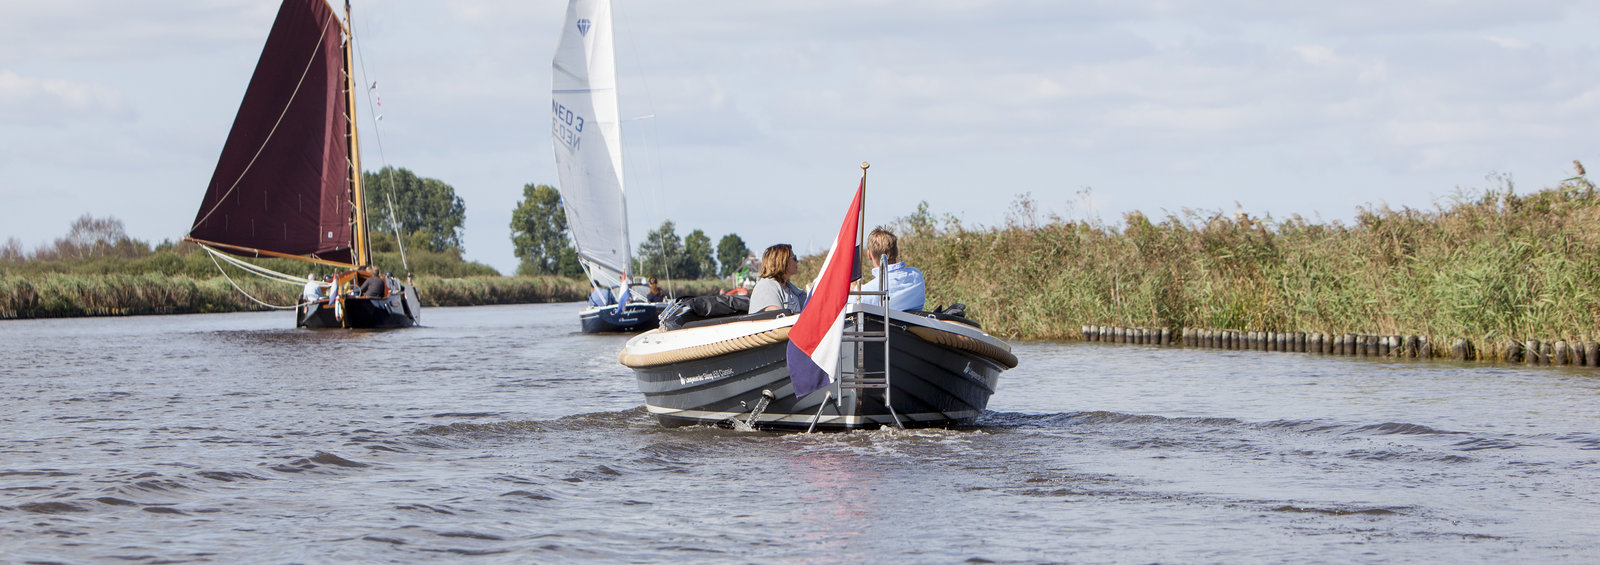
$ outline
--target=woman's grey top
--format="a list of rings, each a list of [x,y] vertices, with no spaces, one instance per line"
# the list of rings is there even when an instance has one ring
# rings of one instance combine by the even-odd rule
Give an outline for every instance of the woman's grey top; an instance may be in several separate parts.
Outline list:
[[[799,312],[804,306],[807,298],[805,292],[791,283],[780,283],[774,278],[762,278],[757,282],[750,295],[749,313],[758,312],[770,306],[775,306],[794,312]]]

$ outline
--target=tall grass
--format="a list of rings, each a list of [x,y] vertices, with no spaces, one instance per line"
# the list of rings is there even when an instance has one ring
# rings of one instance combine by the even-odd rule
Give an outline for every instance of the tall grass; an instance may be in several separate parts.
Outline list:
[[[929,306],[960,301],[993,333],[1031,339],[1077,338],[1081,323],[1136,327],[1202,327],[1250,330],[1414,334],[1496,341],[1505,337],[1595,338],[1600,321],[1600,200],[1586,183],[1519,196],[1506,189],[1456,197],[1429,210],[1362,207],[1353,225],[1309,222],[1297,215],[1282,221],[1186,210],[1154,221],[1135,211],[1116,224],[1054,217],[1042,224],[1014,218],[1001,228],[968,229],[952,218],[939,223],[923,211],[899,221],[902,256],[927,275]]]
[[[0,319],[247,311],[269,309],[244,296],[223,277],[201,278],[156,273],[132,274],[87,274],[47,273],[35,275],[0,275]],[[421,276],[413,281],[425,306],[459,306],[582,301],[590,293],[585,281],[552,276],[536,277],[508,277],[492,276],[452,277]],[[273,305],[293,305],[298,299],[300,287],[234,274],[234,281],[253,297]],[[727,284],[716,280],[673,282],[680,295],[716,293]]]
[[[224,278],[196,279],[184,276],[168,276],[150,273],[137,275],[114,274],[104,275],[81,275],[53,273],[35,277],[0,275],[0,318],[23,318],[218,312],[263,309],[239,293]],[[293,304],[300,291],[276,283],[253,280],[239,282],[252,295],[268,303]]]

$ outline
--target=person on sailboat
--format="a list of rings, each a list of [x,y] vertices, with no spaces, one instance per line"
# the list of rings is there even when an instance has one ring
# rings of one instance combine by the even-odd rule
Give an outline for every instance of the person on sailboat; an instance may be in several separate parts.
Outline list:
[[[359,288],[359,296],[366,298],[380,298],[384,296],[386,289],[386,285],[382,276],[378,273],[374,272],[366,278]]]
[[[799,313],[803,308],[807,299],[806,293],[791,282],[789,278],[798,273],[798,262],[789,244],[777,244],[765,249],[762,260],[761,277],[750,293],[749,312],[754,313],[768,310],[783,309],[793,313]]]
[[[302,299],[302,303],[315,303],[320,301],[325,297],[324,293],[326,286],[323,282],[316,277],[314,273],[308,273],[307,278],[307,282],[303,290]]]
[[[874,281],[862,285],[863,290],[878,290],[877,278],[881,275],[887,277],[884,281],[884,288],[888,293],[889,304],[892,309],[903,311],[923,310],[925,303],[925,278],[921,271],[899,260],[897,238],[892,232],[882,227],[877,227],[869,234],[867,240],[867,253],[873,267],[871,273]],[[867,296],[860,299],[862,303],[876,305],[881,303],[879,296]],[[886,270],[880,263],[886,258],[887,266]]]
[[[591,306],[603,306],[615,304],[616,300],[610,289],[598,281],[591,281],[593,289],[588,299]]]
[[[658,281],[656,277],[648,277],[648,292],[646,296],[646,302],[662,302],[665,298],[663,290],[658,286]]]

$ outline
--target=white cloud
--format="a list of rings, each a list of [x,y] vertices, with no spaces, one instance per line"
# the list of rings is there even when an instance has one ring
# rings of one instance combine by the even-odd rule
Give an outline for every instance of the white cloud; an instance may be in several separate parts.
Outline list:
[[[58,124],[80,120],[106,119],[125,120],[131,118],[131,112],[117,89],[107,85],[50,78],[26,76],[7,70],[0,70],[0,123],[33,125]]]
[[[1595,157],[1587,126],[1600,120],[1600,61],[1583,37],[1600,24],[1595,8],[1572,0],[1369,1],[1312,4],[1263,0],[1188,2],[1157,0],[938,2],[821,0],[708,3],[616,0],[623,116],[656,115],[624,126],[636,235],[672,218],[683,231],[737,232],[753,244],[789,240],[802,245],[845,204],[819,194],[819,185],[853,188],[854,162],[872,160],[880,220],[909,213],[919,200],[977,223],[995,223],[1013,193],[1032,192],[1042,202],[1069,202],[1079,188],[1092,185],[1095,211],[1111,219],[1139,206],[1262,209],[1337,217],[1362,200],[1413,206],[1492,170],[1521,172],[1525,186],[1538,186],[1541,170]],[[9,187],[54,198],[68,220],[84,212],[84,197],[120,207],[136,237],[162,238],[182,228],[212,166],[275,10],[274,2],[204,0],[184,3],[64,2],[10,3],[0,25],[0,122],[38,124],[0,130]],[[371,0],[356,3],[358,45],[365,71],[382,84],[386,160],[453,184],[468,200],[468,257],[512,268],[504,224],[524,182],[554,182],[546,120],[551,56],[564,2]],[[131,195],[87,196],[104,183],[177,212],[140,211]],[[10,191],[0,207],[0,226],[29,226],[12,208]],[[751,201],[785,201],[780,212],[749,219]],[[0,233],[38,241],[59,235],[59,221],[46,233]],[[75,119],[56,128],[38,120]],[[66,160],[63,146],[84,148]]]

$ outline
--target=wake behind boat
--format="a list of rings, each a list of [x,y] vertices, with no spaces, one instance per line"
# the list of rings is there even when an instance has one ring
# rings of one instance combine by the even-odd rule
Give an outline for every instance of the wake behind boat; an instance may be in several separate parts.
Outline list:
[[[219,258],[257,275],[297,285],[308,281],[227,256],[285,258],[337,269],[323,295],[295,306],[278,306],[297,310],[296,326],[312,328],[387,328],[412,326],[419,320],[421,304],[416,288],[378,271],[372,264],[365,196],[362,186],[351,59],[348,1],[343,23],[324,0],[283,0],[195,220],[185,238]]]
[[[610,0],[571,0],[553,61],[552,134],[562,202],[579,260],[592,286],[607,298],[579,313],[582,332],[639,331],[654,328],[666,303],[646,301],[644,295],[631,291],[633,284],[623,172]]]
[[[744,314],[749,299],[731,296],[705,296],[687,300],[663,316],[662,326],[628,340],[618,360],[633,370],[649,411],[664,425],[729,424],[772,429],[807,430],[843,430],[891,426],[902,427],[955,426],[971,424],[981,414],[997,386],[1000,373],[1018,364],[1007,343],[986,333],[961,310],[903,312],[890,309],[881,276],[878,290],[849,292],[850,272],[857,261],[855,239],[845,237],[861,231],[859,209],[865,193],[865,162],[862,186],[819,279],[816,292],[800,315],[781,310]],[[847,296],[877,296],[883,305],[845,302]],[[811,379],[826,372],[820,387]]]

